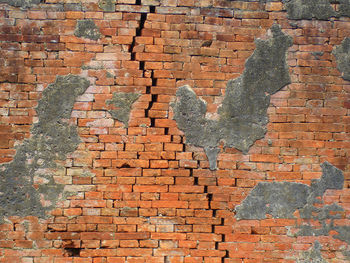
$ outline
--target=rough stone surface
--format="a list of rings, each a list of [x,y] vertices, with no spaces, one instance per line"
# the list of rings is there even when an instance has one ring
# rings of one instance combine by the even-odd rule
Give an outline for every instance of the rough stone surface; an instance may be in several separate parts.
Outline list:
[[[115,6],[116,0],[100,0],[98,3],[99,7],[104,11],[109,12],[114,12],[115,10]]]
[[[93,20],[89,19],[84,19],[86,20],[78,20],[76,26],[74,34],[75,36],[80,37],[87,38],[93,40],[97,40],[101,38],[101,36],[100,32],[98,28],[95,24]]]
[[[337,15],[335,11],[332,7],[329,0],[291,0],[289,1],[285,1],[285,6],[287,10],[289,19],[293,19],[297,20],[302,19],[310,19],[314,18],[322,20],[327,20],[331,17]]]
[[[337,189],[339,190],[343,188],[344,178],[341,171],[327,162],[326,162],[321,165],[323,173],[320,179],[314,179],[310,187],[304,184],[292,182],[274,182],[270,183],[266,182],[261,182],[256,186],[242,203],[242,204],[236,207],[236,217],[239,219],[262,219],[266,218],[266,214],[270,214],[274,218],[294,218],[293,214],[298,208],[302,218],[310,219],[315,212],[320,213],[320,216],[329,218],[331,214],[330,211],[339,211],[339,207],[335,205],[329,206],[324,206],[322,211],[314,206],[317,201],[316,197],[322,196],[327,189]]]
[[[174,111],[174,117],[180,130],[185,131],[186,142],[207,149],[211,149],[207,156],[209,160],[211,170],[216,169],[216,158],[217,146],[222,139],[227,147],[233,147],[245,153],[246,153],[256,140],[263,138],[266,132],[266,125],[268,122],[267,109],[270,102],[270,95],[275,93],[282,88],[290,83],[290,78],[286,61],[286,51],[292,44],[292,38],[282,32],[279,26],[275,24],[271,27],[272,37],[267,40],[256,39],[256,50],[247,60],[245,64],[245,69],[242,75],[238,78],[228,82],[225,95],[222,106],[217,110],[220,116],[219,120],[212,120],[205,118],[206,108],[206,103],[197,97],[193,90],[188,86],[179,87],[176,94],[178,100],[172,104]]]
[[[338,70],[342,73],[342,78],[346,80],[350,81],[350,38],[346,38],[342,41],[341,45],[337,46],[334,48],[332,53],[335,57],[337,62],[337,66]]]
[[[109,105],[112,105],[119,109],[109,110],[107,111],[111,114],[112,118],[116,119],[121,122],[124,123],[125,127],[128,127],[129,118],[132,105],[141,95],[142,94],[134,93],[117,93],[115,92],[112,99],[105,102]]]
[[[40,0],[0,0],[0,3],[6,3],[12,6],[24,8],[29,8],[40,3],[42,1]]]
[[[65,160],[67,154],[73,152],[77,147],[80,142],[76,127],[68,124],[67,121],[70,117],[74,102],[77,97],[85,92],[89,85],[88,81],[81,77],[73,75],[66,76],[58,76],[55,82],[47,87],[43,92],[42,98],[38,103],[37,111],[39,122],[33,125],[31,132],[32,136],[17,147],[17,151],[13,161],[7,164],[0,166],[0,221],[9,216],[26,216],[31,215],[41,217],[45,217],[45,212],[54,208],[56,202],[63,195],[63,185],[56,184],[53,177],[56,171],[61,168],[54,160]]]
[[[305,252],[303,252],[301,257],[297,261],[297,263],[326,263],[329,262],[325,260],[322,256],[321,251],[322,247],[320,243],[317,241],[315,241],[314,245],[312,248]]]

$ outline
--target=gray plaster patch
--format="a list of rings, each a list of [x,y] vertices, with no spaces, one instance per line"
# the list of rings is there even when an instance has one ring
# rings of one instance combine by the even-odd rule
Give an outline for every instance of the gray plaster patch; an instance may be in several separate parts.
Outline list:
[[[301,256],[297,261],[297,263],[326,263],[329,262],[325,260],[322,256],[321,251],[322,247],[319,241],[315,241],[314,245],[310,250],[303,252]]]
[[[265,219],[267,213],[274,218],[294,218],[293,214],[298,211],[301,218],[307,220],[303,223],[295,227],[299,230],[294,236],[328,236],[331,230],[338,232],[333,237],[350,244],[350,226],[346,225],[338,225],[334,224],[334,220],[341,219],[344,209],[339,205],[335,203],[328,205],[322,205],[322,197],[327,189],[342,190],[344,183],[344,177],[342,171],[325,161],[322,165],[322,175],[320,179],[313,180],[310,187],[304,184],[292,182],[260,182],[241,203],[242,204],[235,207],[236,215],[237,220],[246,219],[250,220],[255,219]],[[310,220],[318,222],[319,227],[310,223]],[[346,256],[348,251],[342,252]],[[300,261],[304,263],[310,261]]]
[[[266,214],[270,214],[274,218],[294,218],[293,213],[298,209],[304,207],[307,202],[307,198],[310,193],[310,189],[307,185],[293,182],[274,182],[270,183],[266,182],[261,182],[252,190],[247,198],[240,205],[235,208],[236,212],[236,219],[266,219]]]
[[[350,81],[350,38],[346,37],[342,42],[341,45],[337,46],[334,48],[332,53],[335,57],[337,62],[337,66],[338,70],[342,73],[342,78],[346,80]]]
[[[99,29],[95,24],[93,20],[89,19],[84,19],[86,20],[78,20],[76,26],[74,34],[75,36],[80,37],[87,38],[93,40],[97,40],[101,38],[101,35]]]
[[[99,7],[104,11],[109,12],[114,12],[115,10],[115,8],[116,0],[100,0],[98,3]]]
[[[274,218],[294,218],[293,213],[299,209],[302,218],[312,218],[313,212],[318,212],[320,217],[325,218],[330,218],[331,214],[330,212],[339,208],[334,205],[323,207],[322,211],[314,206],[317,201],[317,197],[322,196],[327,189],[343,189],[344,179],[341,171],[327,162],[321,164],[322,170],[322,175],[320,179],[314,179],[310,187],[302,183],[288,182],[260,182],[250,193],[245,200],[243,200],[242,204],[236,207],[236,219],[266,219],[266,214],[270,214]]]
[[[216,169],[217,146],[221,140],[226,147],[233,147],[245,153],[246,153],[256,140],[263,138],[266,132],[266,125],[268,122],[267,109],[270,102],[270,95],[275,93],[291,82],[288,69],[286,62],[286,54],[287,50],[292,44],[292,38],[282,32],[280,26],[275,24],[271,27],[272,37],[267,40],[258,39],[255,41],[256,47],[255,51],[247,60],[245,64],[245,69],[242,75],[236,79],[228,81],[224,99],[222,105],[218,111],[220,117],[219,120],[210,120],[205,117],[206,109],[206,103],[195,95],[193,90],[188,85],[178,88],[176,94],[176,102],[171,104],[174,110],[174,117],[180,130],[184,131],[186,138],[186,142],[205,149],[209,160],[211,170]]]
[[[296,20],[305,19],[310,19],[315,18],[321,20],[327,20],[333,16],[337,16],[337,14],[331,5],[329,0],[285,0],[285,6],[288,14],[288,18]]]
[[[29,8],[40,3],[42,1],[40,0],[0,0],[0,3],[6,3],[12,6],[17,7],[25,8]]]
[[[124,123],[125,127],[128,127],[129,118],[132,105],[141,95],[142,94],[136,93],[124,93],[120,92],[120,93],[115,92],[112,99],[105,102],[109,105],[112,105],[119,109],[109,110],[107,111],[111,114],[112,118]]]
[[[340,16],[349,17],[350,17],[350,0],[338,0],[339,4],[340,2],[339,8],[339,12]]]
[[[65,160],[68,153],[75,151],[80,141],[76,127],[67,123],[72,111],[74,102],[77,97],[83,94],[90,84],[87,80],[81,77],[73,75],[66,76],[58,76],[55,82],[47,87],[43,92],[42,97],[39,101],[37,106],[38,122],[34,124],[31,130],[31,137],[27,139],[18,147],[13,161],[9,163],[0,166],[0,221],[9,216],[27,216],[31,215],[41,217],[45,217],[45,212],[54,208],[57,201],[62,197],[64,185],[58,184],[54,181],[55,172],[63,168],[56,164],[55,160]]]

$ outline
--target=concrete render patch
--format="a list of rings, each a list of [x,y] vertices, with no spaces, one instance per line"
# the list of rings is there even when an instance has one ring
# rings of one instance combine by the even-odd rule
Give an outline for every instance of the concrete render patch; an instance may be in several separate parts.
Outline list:
[[[99,6],[103,11],[108,12],[114,12],[115,10],[116,0],[100,0],[98,3]]]
[[[93,20],[89,19],[85,19],[83,20],[78,20],[76,26],[74,33],[75,36],[80,37],[81,37],[93,40],[97,40],[101,38],[101,35],[99,29],[95,24]]]
[[[289,182],[260,182],[250,193],[245,200],[243,200],[242,204],[236,207],[236,219],[265,219],[267,214],[271,214],[273,218],[294,218],[293,214],[297,209],[301,210],[301,218],[311,218],[314,211],[309,210],[317,202],[316,197],[322,196],[327,189],[343,189],[344,177],[341,171],[327,162],[326,162],[321,165],[322,169],[322,175],[320,179],[315,179],[310,186],[301,183]],[[325,209],[329,208],[327,205]]]
[[[65,160],[68,153],[75,151],[80,141],[76,127],[67,123],[72,111],[74,102],[78,96],[82,95],[89,86],[89,81],[79,76],[73,75],[58,76],[53,84],[51,84],[43,91],[42,98],[38,103],[37,112],[39,121],[31,128],[31,137],[18,146],[14,160],[11,162],[0,166],[0,222],[3,222],[4,217],[13,216],[37,216],[42,218],[46,216],[46,212],[54,208],[56,203],[60,198],[64,198],[64,185],[55,183],[54,176],[64,168],[57,165],[56,160]]]
[[[0,0],[0,3],[5,3],[15,7],[28,8],[32,7],[34,5],[40,4],[41,0]]]
[[[350,38],[346,37],[342,42],[341,44],[333,48],[332,54],[335,56],[337,64],[337,69],[341,72],[343,80],[344,79],[350,81]]]
[[[287,11],[288,17],[289,19],[298,20],[304,19],[309,20],[314,19],[323,20],[327,20],[333,17],[339,17],[341,16],[346,17],[350,17],[350,0],[340,0],[336,1],[328,0],[283,0],[284,4]],[[337,11],[333,9],[331,3],[339,3],[339,7]]]
[[[332,237],[350,244],[350,226],[344,225],[335,225],[334,220],[341,218],[341,215],[344,210],[341,206],[335,203],[328,205],[321,206],[322,202],[320,198],[329,189],[339,190],[343,189],[344,181],[344,177],[342,171],[325,161],[322,165],[322,175],[320,179],[313,180],[310,186],[301,183],[289,182],[260,182],[241,203],[242,204],[235,207],[236,217],[239,220],[245,219],[250,220],[256,219],[261,220],[266,218],[266,214],[270,215],[274,218],[295,218],[293,214],[298,211],[301,219],[306,219],[305,223],[296,226],[298,232],[293,236],[328,236],[332,230],[337,233]],[[309,220],[318,222],[319,227],[311,224]],[[345,255],[350,252],[346,251],[342,253]]]
[[[121,122],[126,126],[124,127],[128,127],[128,124],[132,105],[142,95],[138,93],[126,93],[118,92],[120,93],[115,92],[112,99],[107,101],[106,104],[108,105],[112,105],[118,109],[110,110],[107,111],[111,114],[112,118],[117,120]]]
[[[245,64],[245,70],[241,76],[233,80],[228,81],[224,99],[222,105],[218,111],[220,117],[219,120],[210,120],[205,117],[206,109],[206,103],[195,95],[194,91],[187,85],[177,89],[176,96],[176,102],[171,104],[174,111],[174,117],[180,130],[184,131],[186,138],[186,142],[204,148],[207,154],[209,161],[211,170],[216,170],[216,160],[219,142],[223,140],[225,147],[233,147],[245,153],[246,153],[256,140],[263,138],[266,132],[266,125],[268,122],[267,109],[270,102],[270,95],[275,93],[291,82],[288,69],[286,62],[286,54],[287,50],[292,44],[292,38],[282,32],[280,26],[275,24],[271,28],[272,37],[266,40],[257,39],[255,42],[256,48],[252,55],[248,58]]]
[[[322,256],[321,251],[322,247],[319,241],[315,241],[314,246],[307,251],[303,252],[301,256],[297,261],[297,263],[328,263]]]

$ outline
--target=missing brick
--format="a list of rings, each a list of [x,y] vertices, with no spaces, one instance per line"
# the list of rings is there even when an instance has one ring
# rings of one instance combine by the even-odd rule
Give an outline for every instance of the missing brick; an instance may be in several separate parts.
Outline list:
[[[66,252],[66,256],[71,257],[80,257],[80,254],[81,248],[77,248],[65,247],[64,249]]]

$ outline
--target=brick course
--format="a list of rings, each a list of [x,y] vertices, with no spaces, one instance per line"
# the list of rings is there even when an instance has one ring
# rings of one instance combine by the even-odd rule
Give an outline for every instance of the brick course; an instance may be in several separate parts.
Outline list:
[[[320,166],[326,160],[343,171],[345,179],[344,190],[328,190],[323,197],[324,204],[339,203],[344,209],[334,224],[349,225],[350,208],[349,123],[350,93],[349,82],[341,78],[332,49],[350,35],[348,18],[333,18],[329,21],[307,20],[289,20],[284,5],[278,1],[267,2],[212,0],[198,1],[166,0],[130,0],[116,1],[115,12],[102,11],[96,1],[48,1],[23,9],[0,3],[0,163],[11,162],[16,154],[16,146],[30,136],[30,128],[38,119],[35,109],[44,89],[55,80],[57,75],[76,74],[87,78],[91,84],[87,91],[75,101],[70,123],[77,125],[81,142],[76,151],[60,162],[65,168],[53,179],[76,193],[59,202],[46,218],[11,216],[0,227],[0,262],[49,263],[176,262],[232,263],[237,262],[296,262],[299,255],[311,248],[316,240],[322,244],[322,257],[330,262],[348,262],[341,252],[350,244],[332,237],[334,233],[324,236],[293,236],[297,226],[305,222],[297,213],[293,219],[236,220],[234,210],[259,182],[286,181],[310,185],[312,179],[319,179],[322,173]],[[269,121],[265,137],[257,141],[246,155],[234,149],[220,147],[216,171],[209,171],[209,163],[203,149],[186,143],[186,138],[176,125],[170,103],[175,100],[176,88],[187,84],[208,104],[208,115],[215,119],[217,109],[222,103],[227,81],[242,75],[245,61],[255,49],[254,38],[265,38],[273,22],[280,24],[283,31],[293,37],[293,45],[288,51],[288,62],[292,83],[273,95],[268,110]],[[137,92],[143,95],[133,104],[128,128],[110,116],[106,101],[111,99],[113,92]],[[79,19],[92,19],[99,29],[102,37],[98,40],[76,37],[73,32]]]

